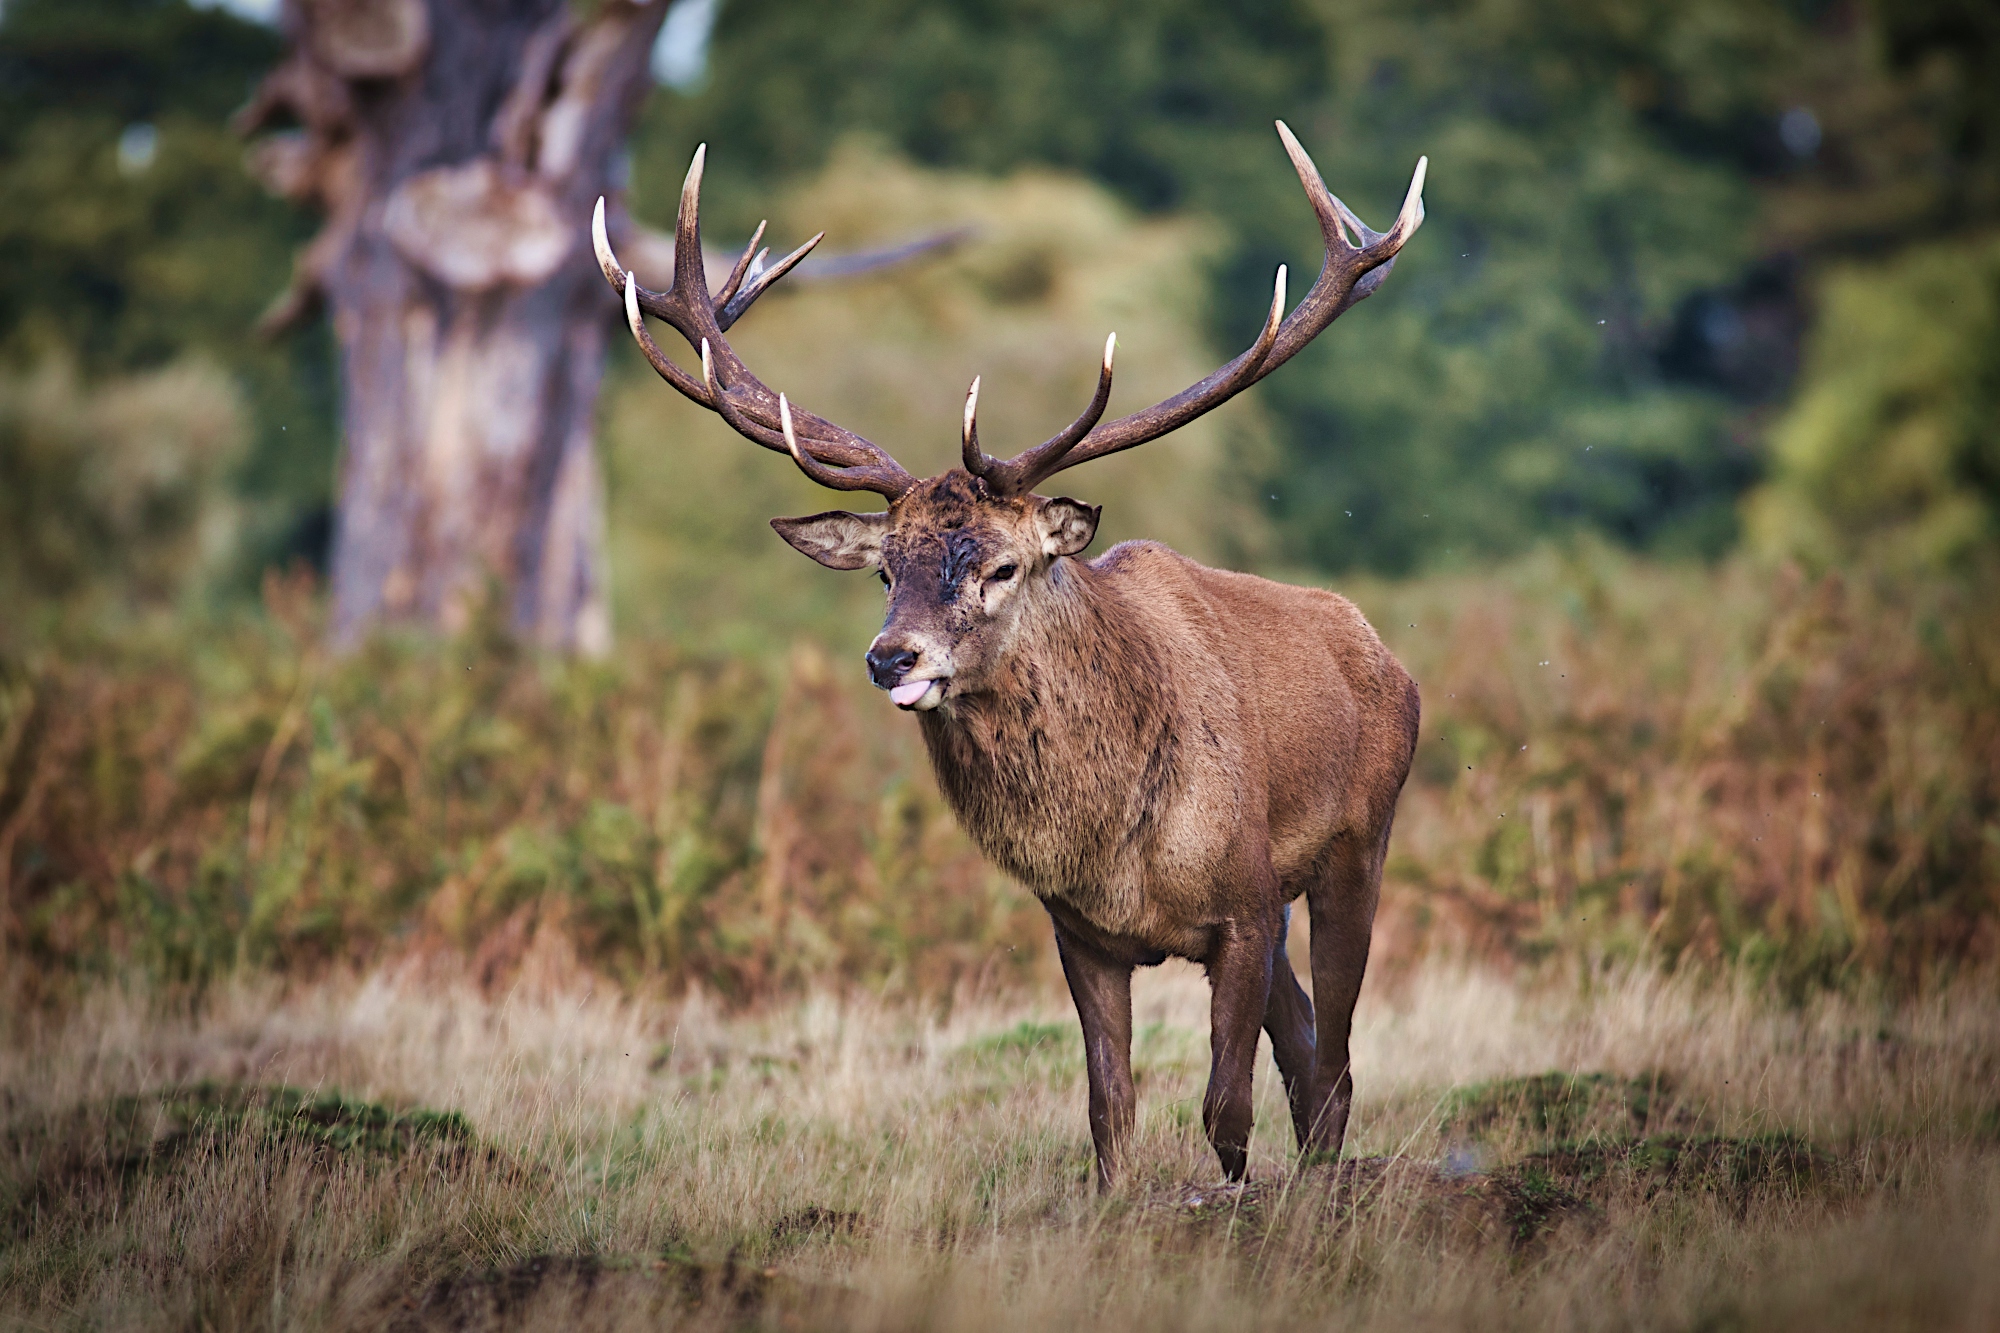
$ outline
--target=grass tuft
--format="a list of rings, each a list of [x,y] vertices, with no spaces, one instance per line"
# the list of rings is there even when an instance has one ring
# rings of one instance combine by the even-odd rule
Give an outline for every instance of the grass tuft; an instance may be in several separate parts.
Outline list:
[[[1454,1090],[1443,1103],[1441,1127],[1448,1136],[1474,1140],[1517,1132],[1567,1139],[1626,1134],[1692,1118],[1692,1112],[1675,1101],[1671,1077],[1657,1071],[1629,1078],[1596,1071],[1581,1073],[1555,1072],[1494,1080]]]
[[[1353,1038],[1358,1097],[1345,1160],[1299,1162],[1275,1070],[1261,1061],[1250,1179],[1225,1185],[1189,1105],[1206,1065],[1205,985],[1192,967],[1142,973],[1133,1014],[1149,1050],[1127,1180],[1109,1197],[1092,1187],[1084,1083],[1059,996],[969,996],[952,1009],[823,993],[734,1013],[697,994],[677,1000],[584,989],[488,995],[474,974],[393,973],[290,985],[229,981],[194,1008],[167,993],[107,992],[0,1042],[7,1242],[0,1245],[0,1323],[39,1327],[408,1329],[847,1328],[1080,1326],[1185,1333],[1270,1323],[1309,1328],[1482,1330],[1803,1329],[1990,1327],[2000,1315],[2000,1253],[2000,1147],[1982,1125],[2000,1096],[2000,1004],[1985,978],[1896,1002],[1823,994],[1802,1007],[1765,982],[1603,968],[1527,983],[1431,963],[1364,992]],[[784,1060],[710,1059],[713,1051],[785,1053]]]

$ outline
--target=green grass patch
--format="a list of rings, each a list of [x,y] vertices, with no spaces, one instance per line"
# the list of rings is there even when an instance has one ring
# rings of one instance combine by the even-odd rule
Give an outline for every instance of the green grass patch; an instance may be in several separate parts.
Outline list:
[[[220,1137],[244,1134],[278,1145],[323,1147],[341,1153],[396,1157],[423,1143],[470,1145],[476,1136],[462,1113],[424,1108],[395,1109],[380,1103],[346,1097],[336,1091],[310,1091],[287,1086],[263,1086],[205,1082],[185,1088],[113,1099],[106,1112],[111,1139],[123,1142],[127,1153],[157,1158],[169,1157],[207,1135]]]
[[[1676,1099],[1673,1081],[1665,1074],[1652,1072],[1629,1078],[1603,1072],[1568,1073],[1552,1072],[1539,1075],[1494,1079],[1452,1091],[1441,1106],[1441,1128],[1449,1139],[1480,1140],[1518,1133],[1562,1141],[1605,1136],[1622,1137],[1692,1120],[1692,1114]]]
[[[966,1044],[955,1054],[959,1059],[972,1062],[1002,1062],[1036,1058],[1061,1060],[1067,1058],[1082,1059],[1080,1029],[1073,1023],[1046,1023],[1024,1020],[1012,1028],[978,1038]]]

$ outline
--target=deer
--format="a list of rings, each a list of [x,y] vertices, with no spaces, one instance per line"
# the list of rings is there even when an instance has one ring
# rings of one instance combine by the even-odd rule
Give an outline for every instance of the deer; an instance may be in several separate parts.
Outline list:
[[[1378,289],[1424,216],[1422,158],[1391,230],[1372,231],[1334,194],[1283,121],[1276,129],[1321,226],[1323,267],[1303,301],[1286,313],[1286,267],[1279,266],[1268,316],[1250,348],[1177,396],[1106,422],[1117,336],[1107,338],[1094,393],[1082,413],[1051,438],[1003,461],[979,445],[976,378],[963,403],[961,466],[918,480],[875,443],[806,411],[760,382],[722,334],[825,234],[770,264],[760,226],[718,291],[702,278],[699,199],[706,145],[696,150],[680,196],[671,289],[644,289],[611,251],[600,198],[591,228],[596,255],[644,358],[672,388],[831,490],[878,494],[887,509],[772,519],[780,538],[826,568],[874,573],[886,589],[886,619],[863,657],[870,682],[916,720],[942,796],[979,849],[1045,905],[1082,1032],[1097,1187],[1114,1189],[1136,1124],[1131,1057],[1133,971],[1176,956],[1204,968],[1211,990],[1209,1075],[1202,1103],[1203,1128],[1228,1182],[1245,1179],[1253,1117],[1252,1086],[1260,1030],[1269,1034],[1302,1164],[1338,1161],[1354,1100],[1349,1044],[1396,806],[1416,749],[1420,692],[1357,608],[1339,594],[1206,567],[1155,542],[1123,542],[1086,561],[1102,507],[1035,489],[1064,469],[1154,440],[1218,407],[1286,362],[1350,307]],[[1292,904],[1307,900],[1312,995],[1303,989],[1285,948]],[[699,375],[663,354],[646,317],[671,326],[699,358]]]

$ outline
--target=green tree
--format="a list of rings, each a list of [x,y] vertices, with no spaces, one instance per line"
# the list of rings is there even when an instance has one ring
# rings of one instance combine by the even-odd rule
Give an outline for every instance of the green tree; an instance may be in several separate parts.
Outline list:
[[[1298,560],[1399,570],[1518,547],[1577,522],[1641,545],[1716,550],[1732,537],[1732,503],[1757,470],[1726,400],[1663,376],[1653,350],[1684,301],[1734,276],[1750,254],[1754,194],[1740,154],[1744,124],[1774,124],[1767,74],[1793,27],[1776,5],[1652,0],[1369,0],[1336,4],[1117,0],[1089,5],[868,0],[836,9],[734,0],[720,14],[707,86],[685,106],[667,100],[640,146],[641,183],[663,207],[671,173],[645,174],[655,158],[677,162],[696,136],[715,140],[718,205],[733,194],[740,223],[773,181],[817,163],[842,133],[874,131],[919,160],[993,170],[1032,160],[1086,171],[1143,207],[1205,211],[1226,227],[1209,323],[1218,347],[1238,344],[1255,325],[1273,265],[1314,261],[1317,239],[1269,123],[1283,116],[1302,134],[1334,188],[1367,217],[1386,218],[1418,153],[1431,155],[1430,221],[1381,295],[1260,391],[1279,418],[1283,460],[1263,488]]]
[[[1775,479],[1751,506],[1752,529],[1760,545],[1833,563],[1874,555],[1903,567],[1947,567],[2000,540],[2000,239],[1919,246],[1887,263],[1849,266],[1830,274],[1821,293],[1823,316],[1811,339],[1800,394],[1774,432]]]
[[[1986,0],[1875,0],[1870,8],[1888,68],[1921,90],[1934,131],[1940,164],[1936,225],[1949,230],[1971,223],[1989,225],[2000,216],[2000,10]]]
[[[244,568],[316,548],[330,492],[335,444],[331,356],[323,333],[289,346],[266,346],[252,332],[258,313],[283,285],[294,247],[310,233],[308,220],[261,189],[243,170],[244,145],[227,129],[227,117],[280,52],[276,33],[217,10],[196,10],[182,0],[9,0],[0,19],[0,359],[19,371],[51,358],[73,361],[89,381],[153,369],[192,353],[228,369],[251,408],[250,439],[228,482],[250,502]]]

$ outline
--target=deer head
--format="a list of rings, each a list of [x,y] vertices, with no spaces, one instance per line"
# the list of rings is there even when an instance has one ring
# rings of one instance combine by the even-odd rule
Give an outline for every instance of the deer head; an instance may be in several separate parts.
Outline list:
[[[768,266],[761,224],[719,292],[708,291],[700,256],[699,194],[706,147],[696,150],[678,206],[674,284],[666,293],[646,290],[620,265],[608,242],[602,199],[593,218],[593,240],[606,280],[621,294],[632,333],[651,365],[672,386],[760,446],[787,453],[808,476],[831,489],[875,492],[890,501],[886,511],[775,519],[772,526],[793,547],[831,569],[875,570],[888,589],[888,615],[866,658],[871,679],[904,709],[926,710],[983,688],[1004,659],[1022,618],[1059,597],[1068,559],[1083,552],[1095,535],[1100,509],[1073,499],[1035,495],[1034,488],[1063,469],[1156,439],[1220,405],[1281,365],[1355,303],[1376,291],[1424,217],[1421,194],[1428,160],[1419,159],[1400,214],[1388,232],[1374,232],[1326,188],[1313,162],[1282,121],[1277,130],[1321,225],[1325,253],[1320,275],[1299,305],[1286,315],[1286,268],[1278,267],[1269,315],[1255,342],[1239,356],[1171,399],[1106,423],[1116,336],[1107,339],[1095,393],[1080,415],[1052,438],[1003,462],[981,451],[977,428],[978,380],[968,391],[963,418],[962,465],[928,480],[915,479],[878,445],[802,409],[761,383],[729,346],[722,333],[819,242],[824,232]],[[701,355],[700,379],[662,354],[645,324],[646,314],[670,324]]]

